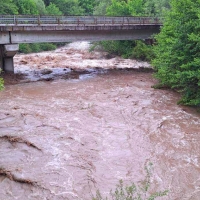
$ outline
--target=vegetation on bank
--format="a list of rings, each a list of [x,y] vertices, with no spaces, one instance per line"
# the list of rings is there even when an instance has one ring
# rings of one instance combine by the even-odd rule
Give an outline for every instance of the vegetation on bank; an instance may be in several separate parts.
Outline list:
[[[129,58],[136,59],[144,61],[152,61],[150,60],[154,57],[153,46],[151,45],[146,44],[145,41],[137,40],[135,41],[107,41],[95,42],[90,49],[90,51],[93,51],[94,49],[99,47],[111,54],[121,56],[124,58]]]
[[[199,8],[200,4],[199,0],[121,0],[4,0],[0,5],[0,14],[14,14],[67,15],[94,15],[121,16],[152,16],[159,17],[164,16],[164,24],[159,35],[155,36],[156,42],[153,46],[147,44],[143,41],[103,41],[95,44],[100,46],[110,53],[123,56],[125,58],[134,58],[142,60],[151,61],[156,72],[155,77],[159,80],[159,84],[154,87],[159,88],[167,87],[174,89],[182,94],[182,97],[179,103],[187,105],[191,105],[200,106],[200,60],[199,56],[200,48],[200,32],[199,30],[200,12]],[[26,53],[33,52],[37,52],[45,50],[51,50],[56,48],[55,44],[22,44],[20,47],[20,51]]]
[[[174,89],[178,91],[182,94],[182,98],[178,103],[187,105],[191,105],[200,106],[200,30],[200,8],[200,1],[194,0],[171,0],[171,9],[165,17],[164,25],[160,33],[156,36],[157,44],[154,49],[155,54],[156,56],[152,63],[153,63],[156,71],[155,77],[159,80],[159,84],[156,86],[157,88],[168,87]]]
[[[31,53],[35,52],[48,51],[55,50],[57,47],[62,46],[66,43],[34,43],[32,44],[20,44],[19,47],[19,52],[22,53]]]
[[[0,92],[4,87],[4,82],[3,78],[0,78]],[[1,74],[1,69],[0,72]]]

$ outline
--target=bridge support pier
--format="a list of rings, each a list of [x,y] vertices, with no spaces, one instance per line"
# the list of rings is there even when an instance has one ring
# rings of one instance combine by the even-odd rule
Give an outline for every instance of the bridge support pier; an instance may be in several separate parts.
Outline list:
[[[14,64],[13,59],[16,53],[18,52],[19,48],[19,44],[6,44],[4,45],[0,45],[0,68],[5,72],[14,73]]]

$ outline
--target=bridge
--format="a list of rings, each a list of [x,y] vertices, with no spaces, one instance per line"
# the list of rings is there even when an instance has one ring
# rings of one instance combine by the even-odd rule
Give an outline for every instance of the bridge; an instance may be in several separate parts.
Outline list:
[[[14,72],[13,58],[19,49],[19,43],[29,43],[52,42],[61,42],[84,41],[92,41],[115,40],[125,40],[148,39],[154,34],[158,33],[162,24],[161,20],[159,18],[147,17],[120,17],[88,16],[42,16],[16,15],[18,16],[10,15],[0,15],[0,66],[4,71],[9,72]]]

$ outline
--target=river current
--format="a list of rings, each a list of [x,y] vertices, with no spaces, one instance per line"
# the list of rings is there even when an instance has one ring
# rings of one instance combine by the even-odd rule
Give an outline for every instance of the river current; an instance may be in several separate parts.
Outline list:
[[[159,197],[158,200],[200,200],[200,115],[192,108],[180,106],[176,103],[180,97],[177,93],[169,90],[156,90],[150,87],[156,83],[151,72],[144,72],[140,70],[132,70],[132,68],[151,67],[147,64],[120,58],[106,58],[102,52],[88,53],[87,43],[72,43],[70,47],[60,49],[53,52],[25,55],[17,55],[15,59],[16,73],[26,73],[26,77],[12,86],[9,82],[0,94],[0,200],[12,200],[16,199],[23,200],[90,200],[97,190],[100,190],[103,196],[108,196],[111,189],[115,189],[116,185],[121,178],[126,186],[134,182],[138,185],[145,177],[144,167],[149,163],[153,163],[150,192],[169,190],[168,195],[164,197]],[[72,77],[65,75],[74,70],[80,71]],[[59,75],[58,70],[63,71],[64,76]],[[44,70],[40,74],[37,70]],[[50,68],[52,72],[47,72]]]

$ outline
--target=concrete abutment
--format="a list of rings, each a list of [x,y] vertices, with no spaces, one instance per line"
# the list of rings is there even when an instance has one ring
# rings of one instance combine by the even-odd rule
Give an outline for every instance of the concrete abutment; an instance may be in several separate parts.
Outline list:
[[[4,45],[0,45],[0,68],[5,72],[14,73],[14,64],[13,59],[16,53],[18,52],[19,48],[19,44],[6,44]]]

